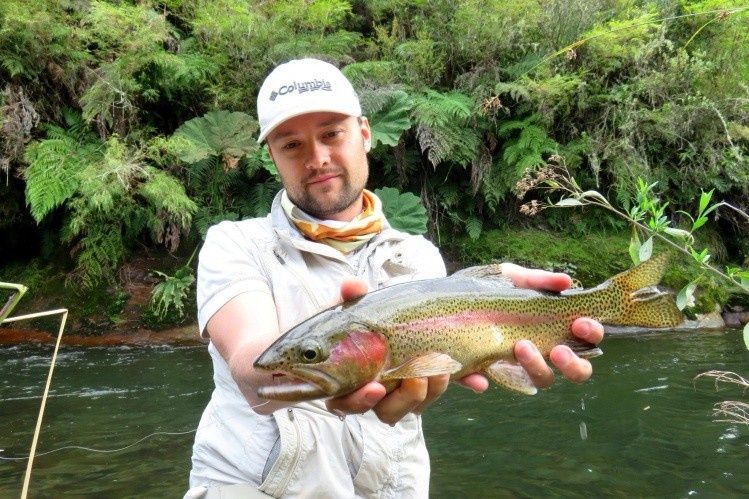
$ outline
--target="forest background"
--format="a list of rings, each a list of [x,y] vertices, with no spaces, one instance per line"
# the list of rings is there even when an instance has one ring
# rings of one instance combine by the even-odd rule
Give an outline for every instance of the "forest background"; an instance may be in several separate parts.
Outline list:
[[[210,224],[265,215],[281,183],[267,153],[256,143],[255,96],[263,78],[274,66],[291,58],[314,56],[338,65],[355,85],[373,129],[370,187],[378,190],[393,225],[430,237],[456,266],[501,259],[570,273],[587,286],[629,266],[630,223],[606,210],[575,208],[537,210],[539,191],[526,192],[528,175],[562,166],[583,190],[595,190],[629,213],[645,187],[659,209],[650,215],[688,228],[704,191],[738,210],[714,210],[698,237],[718,266],[749,264],[749,227],[739,212],[749,209],[749,11],[743,1],[717,0],[519,0],[243,1],[237,0],[99,1],[2,0],[0,8],[0,281],[22,282],[31,288],[31,308],[51,304],[70,308],[75,329],[82,332],[163,327],[194,319],[194,257]],[[746,304],[746,298],[684,260],[665,277],[670,287],[700,280],[700,292],[690,312],[706,312],[725,305]]]

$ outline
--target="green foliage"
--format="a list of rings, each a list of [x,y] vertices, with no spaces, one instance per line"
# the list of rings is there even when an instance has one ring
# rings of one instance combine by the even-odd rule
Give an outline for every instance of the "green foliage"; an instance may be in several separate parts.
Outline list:
[[[480,135],[471,125],[473,106],[472,100],[467,96],[458,92],[441,93],[428,89],[425,93],[414,97],[414,105],[413,116],[417,126],[416,133],[419,145],[433,167],[447,161],[463,166],[468,165],[476,157],[480,142]]]
[[[542,218],[532,220],[519,217],[513,189],[525,170],[535,171],[552,157],[562,158],[583,191],[595,191],[626,207],[641,206],[643,224],[668,232],[705,230],[717,213],[706,211],[718,200],[742,208],[749,202],[749,112],[746,83],[749,79],[749,11],[741,0],[678,0],[638,4],[611,0],[552,0],[543,3],[518,0],[386,0],[370,2],[283,0],[240,0],[145,2],[39,2],[7,0],[0,2],[0,169],[10,180],[3,189],[0,212],[9,215],[4,227],[16,234],[43,231],[39,238],[75,256],[77,275],[89,283],[110,280],[135,243],[177,248],[190,228],[197,239],[215,221],[265,215],[280,182],[267,153],[254,142],[257,126],[253,119],[257,89],[272,67],[292,57],[317,56],[341,67],[356,87],[372,129],[371,184],[422,194],[430,235],[440,242],[464,235],[479,241],[494,228],[533,224],[585,235],[624,228],[611,212],[545,211]],[[723,238],[724,255],[695,244],[696,259],[730,260],[740,268],[749,256],[745,223],[739,215],[721,215],[714,233]],[[658,205],[640,206],[638,177],[658,186]],[[704,211],[694,211],[702,193],[713,193]],[[643,234],[632,253],[648,253]]]
[[[48,139],[31,144],[26,150],[24,159],[29,165],[24,172],[26,183],[26,199],[32,215],[38,223],[54,209],[66,202],[78,191],[81,175],[88,165],[101,158],[103,150],[102,146],[85,126],[81,118],[67,111],[65,116],[69,130],[50,124],[47,128]]]
[[[169,322],[178,322],[184,318],[185,314],[185,304],[190,296],[190,291],[195,281],[195,279],[192,268],[188,266],[184,266],[177,269],[172,276],[159,271],[154,271],[155,274],[161,278],[161,281],[154,287],[146,314],[150,315],[160,323]]]
[[[29,164],[25,171],[27,198],[32,215],[39,223],[58,207],[63,207],[65,215],[61,231],[63,242],[73,245],[77,266],[77,275],[85,287],[93,287],[112,280],[114,271],[127,254],[127,246],[132,244],[147,228],[155,241],[173,250],[178,246],[181,234],[189,227],[196,206],[186,195],[181,183],[165,172],[143,164],[139,152],[113,136],[103,145],[96,140],[79,117],[67,113],[68,129],[52,126],[48,127],[48,138],[32,144],[27,148],[26,160]]]
[[[422,234],[426,232],[426,221],[427,223],[426,211],[419,198],[410,192],[401,193],[395,188],[386,187],[374,191],[382,202],[384,214],[393,228],[412,234]]]
[[[210,112],[201,117],[192,119],[182,124],[175,132],[169,142],[173,153],[183,162],[193,164],[213,156],[221,156],[229,163],[233,160],[238,160],[258,148],[255,138],[259,128],[256,121],[246,113],[223,111]],[[231,167],[228,163],[227,170]]]
[[[503,146],[502,159],[506,165],[515,170],[518,179],[521,173],[527,169],[532,169],[545,163],[543,156],[557,151],[557,143],[548,137],[545,129],[536,124],[538,116],[532,115],[522,120],[512,120],[502,123],[498,130],[499,136],[506,139]]]
[[[412,104],[407,94],[402,91],[395,91],[391,96],[388,102],[379,111],[370,113],[365,113],[368,117],[370,124],[372,135],[371,144],[374,149],[380,144],[392,147],[397,145],[403,132],[411,128],[410,112],[412,108]]]
[[[192,119],[183,124],[164,143],[165,149],[185,165],[188,189],[201,205],[195,218],[195,223],[198,233],[203,237],[211,225],[225,219],[234,220],[245,217],[263,216],[269,212],[272,200],[279,187],[278,174],[265,148],[260,148],[255,139],[258,128],[257,122],[246,113],[223,111],[209,112],[201,117]]]

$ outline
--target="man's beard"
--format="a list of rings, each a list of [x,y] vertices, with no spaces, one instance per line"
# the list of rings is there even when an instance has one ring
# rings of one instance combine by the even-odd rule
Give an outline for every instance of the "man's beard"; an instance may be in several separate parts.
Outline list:
[[[294,205],[306,213],[318,219],[325,220],[351,206],[360,196],[364,186],[353,186],[347,172],[340,172],[339,178],[343,183],[339,196],[331,202],[321,202],[317,199],[307,190],[303,188],[300,191],[301,196],[297,197],[296,193],[290,192],[287,188],[287,194]]]

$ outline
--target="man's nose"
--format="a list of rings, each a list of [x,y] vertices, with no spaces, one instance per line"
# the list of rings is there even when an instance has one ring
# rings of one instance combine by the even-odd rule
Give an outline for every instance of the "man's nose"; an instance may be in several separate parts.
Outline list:
[[[310,144],[309,152],[305,166],[310,169],[323,167],[329,164],[330,160],[330,153],[328,145],[315,141]]]

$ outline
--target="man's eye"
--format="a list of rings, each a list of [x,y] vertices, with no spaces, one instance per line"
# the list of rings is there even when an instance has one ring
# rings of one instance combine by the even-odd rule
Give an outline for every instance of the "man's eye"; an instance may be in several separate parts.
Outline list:
[[[298,147],[298,142],[291,142],[284,144],[282,147],[282,149],[289,151],[294,149]]]
[[[337,130],[332,130],[325,132],[324,137],[327,139],[334,139],[340,136],[342,136],[343,132],[344,131],[340,130],[336,129]]]

